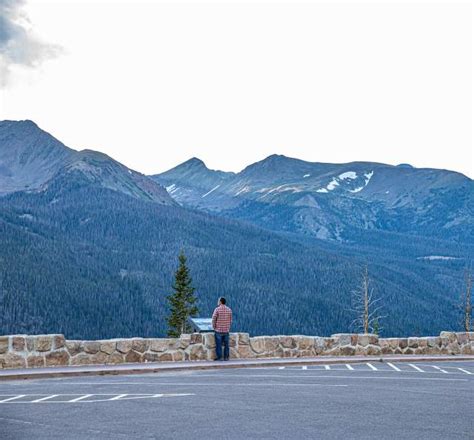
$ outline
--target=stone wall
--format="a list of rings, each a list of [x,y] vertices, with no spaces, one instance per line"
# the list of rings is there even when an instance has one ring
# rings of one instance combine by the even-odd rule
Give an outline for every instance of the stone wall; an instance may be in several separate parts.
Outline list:
[[[20,335],[0,336],[0,368],[14,368],[77,365],[95,365],[147,362],[198,360],[210,360],[214,358],[215,341],[212,333],[203,334],[195,333],[183,335],[179,338],[139,338],[90,341],[66,340],[63,335]],[[474,354],[474,332],[466,333],[443,332],[437,337],[380,338],[372,334],[335,334],[330,337],[294,336],[265,336],[251,337],[246,333],[232,333],[230,339],[231,358],[285,358],[308,357],[324,355],[337,355],[348,356],[352,355],[413,354]]]

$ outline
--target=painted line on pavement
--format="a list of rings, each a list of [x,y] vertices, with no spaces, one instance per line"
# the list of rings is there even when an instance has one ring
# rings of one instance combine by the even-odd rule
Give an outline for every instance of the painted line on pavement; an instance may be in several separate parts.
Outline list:
[[[58,394],[55,394],[51,395],[41,398],[31,401],[31,403],[37,403],[49,400],[50,399],[54,399],[52,398],[58,397]]]
[[[418,371],[419,372],[424,373],[426,372],[417,366],[413,364],[407,364],[410,366],[414,369]]]
[[[24,395],[16,395],[18,396],[14,396],[6,399],[0,400],[0,403],[4,403],[9,402],[26,396]]]
[[[389,366],[396,371],[400,372],[402,370],[393,364],[389,362],[387,362],[388,367]]]
[[[69,400],[68,403],[73,403],[78,402],[80,401],[88,398],[94,396],[94,394],[85,394],[85,395]]]
[[[373,371],[377,371],[379,370],[370,363],[366,363],[366,365],[370,367]]]

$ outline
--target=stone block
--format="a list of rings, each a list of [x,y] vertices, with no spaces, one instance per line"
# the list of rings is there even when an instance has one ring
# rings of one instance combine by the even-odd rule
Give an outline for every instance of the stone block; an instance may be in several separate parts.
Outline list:
[[[70,365],[90,365],[91,363],[91,355],[86,353],[80,353],[70,358]]]
[[[250,343],[250,337],[248,333],[239,333],[238,342],[239,345],[249,345]]]
[[[182,334],[179,339],[179,348],[183,350],[187,348],[191,343],[191,335],[189,334]]]
[[[53,349],[56,350],[64,348],[66,344],[66,341],[64,335],[60,334],[58,334],[53,336]]]
[[[416,338],[409,337],[411,338],[408,338],[408,347],[413,348],[418,348],[418,338],[414,337]]]
[[[427,337],[426,339],[428,348],[429,347],[434,347],[439,346],[440,342],[440,341],[438,337]]]
[[[391,349],[395,349],[399,347],[399,339],[397,338],[386,338],[385,341],[387,341]]]
[[[51,351],[52,347],[52,337],[48,335],[42,335],[36,337],[35,347],[36,351],[42,352]]]
[[[468,332],[468,336],[470,341],[473,342],[474,340],[474,332]]]
[[[377,345],[379,340],[379,339],[378,335],[374,334],[368,334],[369,342],[370,345]]]
[[[279,336],[279,343],[283,348],[287,348],[291,349],[296,347],[296,343],[295,339],[291,336]]]
[[[461,345],[465,344],[465,343],[469,342],[469,337],[468,333],[464,332],[458,332],[460,333],[456,333],[457,342]]]
[[[109,355],[110,355],[115,352],[116,348],[116,341],[112,340],[106,340],[100,342],[100,351]]]
[[[13,336],[11,337],[12,343],[12,349],[15,351],[24,351],[26,348],[26,340],[24,336]]]
[[[331,335],[331,338],[335,340],[336,344],[340,345],[341,346],[349,345],[353,345],[353,336],[358,336],[350,333],[338,333],[340,334],[335,334]]]
[[[31,355],[27,357],[27,367],[44,367],[45,365],[45,361],[44,356],[40,355]]]
[[[146,339],[134,339],[132,342],[132,350],[139,353],[143,353],[146,351],[147,351],[149,343],[148,342]]]
[[[381,348],[377,345],[370,345],[366,347],[366,354],[369,355],[380,355],[381,353]]]
[[[265,352],[266,348],[265,341],[265,337],[263,336],[257,336],[259,337],[254,337],[250,338],[250,346],[253,351],[258,354]]]
[[[301,350],[309,350],[313,348],[314,348],[314,339],[313,337],[303,336],[294,337],[297,344],[297,347]]]
[[[203,343],[203,334],[199,333],[194,333],[192,334],[191,335],[191,344],[199,344]],[[205,333],[208,334],[210,333]]]
[[[460,354],[461,352],[459,344],[458,345],[457,341],[449,344],[448,343],[447,349],[449,354]]]
[[[340,351],[341,355],[348,356],[350,356],[355,355],[355,351],[356,351],[355,347],[351,345],[345,345],[340,348]]]
[[[447,338],[450,343],[454,342],[457,340],[455,332],[444,331],[440,333],[440,337],[443,338]]]
[[[125,357],[125,362],[130,363],[138,363],[142,361],[143,354],[138,352],[134,350],[132,350],[128,352]]]
[[[151,340],[150,345],[150,350],[156,352],[163,352],[169,349],[173,346],[176,340],[173,338],[162,338],[160,339],[155,339]]]
[[[117,343],[117,351],[121,352],[121,353],[125,354],[132,350],[132,346],[133,344],[132,340],[128,339],[123,339],[125,340],[118,340]]]
[[[99,341],[84,341],[82,344],[83,350],[85,353],[94,354],[98,353],[100,351],[100,347],[101,345]]]
[[[65,349],[60,351],[56,351],[46,354],[45,359],[45,365],[48,366],[64,366],[69,364],[69,360],[70,358],[68,353]]]
[[[208,353],[204,346],[201,344],[194,344],[196,345],[191,345],[185,352],[189,354],[188,355],[189,360],[204,360],[208,358],[207,353]]]
[[[461,354],[468,355],[470,355],[474,354],[474,348],[470,346],[472,345],[470,344],[466,344],[461,347]]]
[[[171,352],[172,356],[172,360],[175,361],[184,361],[185,357],[184,355],[184,351],[180,350],[176,350],[176,351]]]
[[[110,355],[107,358],[105,362],[107,364],[119,364],[124,363],[124,357],[121,353],[117,352],[115,352]]]
[[[369,334],[358,334],[358,345],[364,347],[369,345]]]
[[[255,353],[251,350],[250,345],[239,345],[237,349],[239,358],[253,358],[255,357]]]
[[[326,347],[326,343],[325,338],[321,337],[315,337],[314,340],[314,350],[316,355],[320,355],[321,354],[325,351]]]
[[[33,336],[27,336],[26,339],[26,350],[30,352],[35,351],[35,339],[37,339]]]
[[[399,345],[400,349],[404,350],[404,349],[408,347],[408,339],[406,338],[399,338]]]
[[[22,356],[18,354],[14,353],[8,353],[3,356],[3,362],[4,368],[25,368],[26,366],[26,359]]]
[[[150,352],[148,352],[144,354],[143,361],[146,362],[158,362],[160,354],[158,353]]]
[[[236,347],[237,345],[238,335],[233,333],[229,335],[229,347]]]
[[[428,338],[426,337],[422,337],[418,338],[418,346],[422,348],[427,347],[428,345]]]
[[[160,353],[158,356],[158,360],[161,361],[173,361],[173,357],[172,352],[163,352],[165,353]]]
[[[206,333],[202,335],[203,337],[203,343],[207,348],[211,348],[211,349],[215,348],[215,335],[212,333]]]
[[[66,347],[68,351],[71,356],[75,356],[76,355],[82,351],[82,346],[80,341],[71,340],[67,340],[69,341],[66,341]]]

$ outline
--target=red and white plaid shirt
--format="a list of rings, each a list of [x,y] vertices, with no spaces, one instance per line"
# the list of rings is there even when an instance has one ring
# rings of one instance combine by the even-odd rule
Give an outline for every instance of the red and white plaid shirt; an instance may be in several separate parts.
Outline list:
[[[232,321],[232,310],[225,305],[222,304],[215,308],[212,317],[212,324],[213,328],[216,332],[225,333],[229,333]]]

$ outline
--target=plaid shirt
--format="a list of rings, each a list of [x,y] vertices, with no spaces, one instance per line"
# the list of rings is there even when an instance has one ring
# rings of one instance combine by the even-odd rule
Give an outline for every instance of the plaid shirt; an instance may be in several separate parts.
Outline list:
[[[213,328],[216,332],[223,333],[229,333],[232,321],[232,310],[228,307],[222,304],[215,308],[212,317],[212,324]]]

